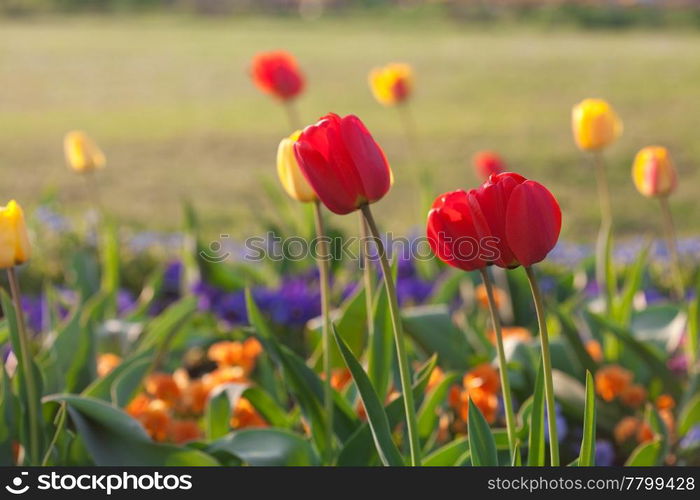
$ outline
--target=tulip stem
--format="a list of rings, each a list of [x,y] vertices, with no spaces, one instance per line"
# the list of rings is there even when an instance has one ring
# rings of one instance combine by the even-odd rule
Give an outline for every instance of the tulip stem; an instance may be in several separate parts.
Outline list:
[[[320,251],[316,256],[319,273],[322,319],[322,342],[324,382],[324,406],[326,414],[327,434],[329,446],[328,454],[332,454],[333,436],[333,390],[331,384],[332,375],[330,353],[330,332],[331,328],[330,317],[329,274],[329,264],[330,254],[328,242],[325,232],[320,202],[317,198],[314,202],[314,211],[317,243]]]
[[[391,271],[383,243],[380,237],[378,229],[368,204],[363,204],[361,209],[375,243],[379,257],[389,304],[389,310],[391,317],[399,367],[399,371],[409,442],[412,467],[421,465],[420,449],[410,371],[407,356],[396,290]]]
[[[677,242],[675,226],[669,204],[667,195],[659,197],[666,240],[670,257],[674,284],[673,288],[676,299],[683,300],[685,293],[682,273],[681,270],[679,254],[677,246]]]
[[[301,120],[298,109],[294,101],[290,100],[284,102],[284,106],[287,116],[289,125],[291,130],[295,131],[301,129]]]
[[[601,224],[598,236],[596,248],[596,280],[598,285],[604,292],[606,303],[607,313],[612,314],[612,305],[614,290],[609,289],[606,277],[607,270],[609,262],[608,242],[612,228],[612,214],[610,194],[604,159],[601,152],[595,152],[593,157],[601,216]]]
[[[359,222],[361,239],[361,262],[363,274],[363,280],[365,295],[367,326],[368,338],[372,338],[374,334],[374,322],[373,283],[373,276],[369,254],[370,247],[369,236],[369,230],[364,216],[360,214]]]
[[[548,333],[543,302],[541,292],[533,270],[530,265],[525,268],[534,301],[539,327],[541,350],[544,369],[544,385],[549,435],[550,457],[551,466],[559,466],[559,447],[556,420],[556,414],[551,360]]]
[[[41,409],[37,405],[40,397],[36,383],[35,376],[32,366],[28,335],[21,303],[21,293],[18,279],[14,267],[8,267],[7,274],[9,283],[17,321],[20,353],[18,353],[26,384],[27,409],[29,424],[30,428],[28,434],[30,463],[38,463],[40,454],[40,446],[39,441],[41,429],[39,420]]]
[[[486,268],[481,268],[480,271],[487,294],[488,301],[491,319],[496,336],[496,340],[500,377],[504,402],[507,432],[510,452],[512,460],[516,453],[516,425],[513,407],[506,359],[500,318],[496,302],[494,296],[492,282]]]

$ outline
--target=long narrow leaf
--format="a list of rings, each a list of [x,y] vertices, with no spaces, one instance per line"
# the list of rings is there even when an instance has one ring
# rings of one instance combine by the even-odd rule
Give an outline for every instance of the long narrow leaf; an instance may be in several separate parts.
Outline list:
[[[596,424],[595,389],[592,375],[588,370],[586,373],[586,398],[584,415],[583,434],[580,452],[578,462],[578,466],[591,466],[595,465],[595,436]]]
[[[498,457],[495,440],[490,428],[482,413],[470,398],[469,400],[468,419],[468,432],[469,442],[472,464],[475,466],[498,466]]]

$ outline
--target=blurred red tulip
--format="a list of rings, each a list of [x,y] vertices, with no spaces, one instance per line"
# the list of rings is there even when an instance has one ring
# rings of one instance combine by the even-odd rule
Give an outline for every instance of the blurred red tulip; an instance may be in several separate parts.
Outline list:
[[[466,192],[461,190],[444,194],[437,198],[428,216],[427,236],[433,252],[442,260],[452,266],[469,271],[491,264],[511,269],[520,265],[529,266],[544,259],[557,242],[561,226],[561,211],[555,198],[544,186],[514,173],[503,173],[491,176],[480,188]]]
[[[376,202],[384,196],[391,187],[392,177],[390,167],[382,150],[359,118],[353,115],[343,117],[330,113],[319,120],[316,124],[306,127],[297,141],[294,148],[296,157],[302,172],[322,202],[335,214],[346,214],[358,209],[364,204]]]
[[[284,51],[271,51],[256,54],[253,59],[251,71],[252,77],[257,87],[263,92],[274,96],[282,100],[288,100],[293,98],[300,94],[304,88],[304,78],[293,55]]]
[[[432,250],[438,258],[449,265],[466,271],[470,271],[485,267],[488,263],[482,258],[479,244],[481,237],[481,233],[477,227],[484,226],[482,222],[474,220],[476,216],[472,210],[476,203],[469,202],[474,198],[474,190],[468,192],[460,190],[443,194],[436,199],[428,215],[427,230],[427,237]]]
[[[501,157],[496,153],[492,151],[478,151],[473,157],[473,164],[477,175],[482,181],[487,181],[490,176],[504,172],[506,169],[505,163]]]

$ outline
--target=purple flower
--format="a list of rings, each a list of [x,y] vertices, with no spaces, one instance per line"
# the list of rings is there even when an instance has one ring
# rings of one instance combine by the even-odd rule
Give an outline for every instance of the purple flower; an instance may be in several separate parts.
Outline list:
[[[596,440],[595,459],[595,465],[600,466],[610,466],[614,464],[615,458],[615,449],[613,445],[610,441],[604,440]]]
[[[556,404],[555,405],[556,423],[558,436],[558,440],[561,441],[565,439],[568,433],[568,426],[567,422],[562,413],[560,405]],[[546,423],[544,428],[545,432],[545,438],[546,442],[549,442],[549,429]],[[547,408],[545,406],[545,422],[547,422],[548,416]]]
[[[686,434],[680,442],[680,447],[684,449],[692,448],[696,446],[700,445],[700,424],[695,424]]]

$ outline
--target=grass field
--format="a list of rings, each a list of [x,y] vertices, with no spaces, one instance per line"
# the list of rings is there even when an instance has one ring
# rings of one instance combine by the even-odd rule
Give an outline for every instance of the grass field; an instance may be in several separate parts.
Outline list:
[[[85,187],[63,166],[62,137],[68,129],[83,128],[96,138],[108,155],[108,169],[99,174],[104,203],[131,224],[173,230],[180,224],[180,201],[185,196],[195,202],[209,231],[248,234],[255,229],[254,215],[266,207],[259,181],[261,175],[273,176],[275,149],[280,138],[289,132],[284,114],[276,103],[255,91],[247,75],[248,61],[258,49],[287,48],[298,56],[308,77],[308,90],[298,107],[307,122],[329,111],[359,114],[385,149],[396,173],[396,187],[382,204],[382,224],[400,232],[424,221],[415,196],[417,163],[424,162],[434,171],[436,190],[473,186],[476,181],[468,164],[471,154],[480,147],[500,150],[513,169],[548,184],[559,198],[565,213],[564,237],[576,240],[593,234],[598,223],[593,175],[571,140],[569,117],[571,105],[588,95],[609,98],[625,121],[625,135],[608,153],[618,231],[631,235],[657,226],[656,206],[636,193],[628,176],[632,155],[641,147],[655,142],[669,146],[677,161],[681,183],[673,202],[681,234],[698,234],[697,189],[700,184],[698,125],[700,106],[700,35],[692,33],[653,32],[598,33],[468,29],[436,20],[410,23],[347,19],[307,22],[291,19],[192,20],[184,19],[73,18],[0,22],[0,166],[3,170],[2,201],[15,196],[31,208],[47,192],[55,191],[69,211],[85,207]],[[407,145],[396,111],[377,106],[367,89],[366,74],[372,66],[401,59],[415,65],[418,82],[412,109],[421,139],[420,157]]]

